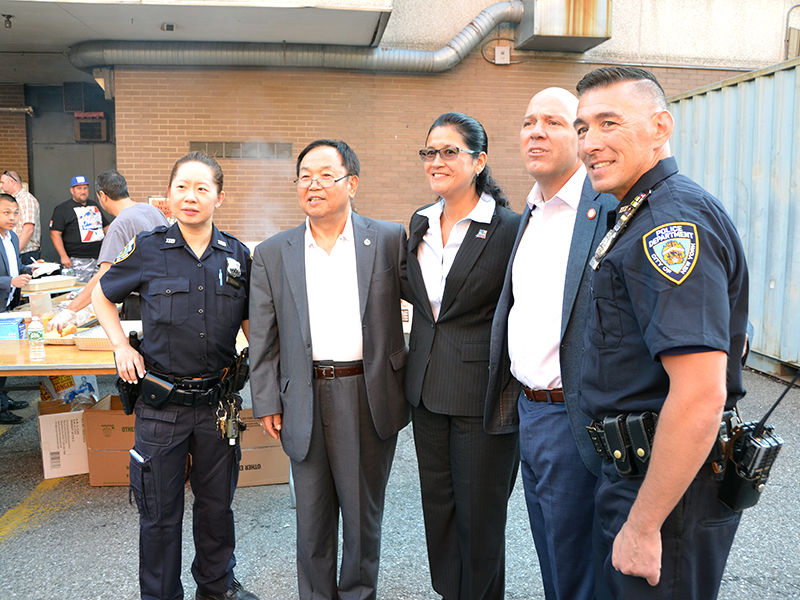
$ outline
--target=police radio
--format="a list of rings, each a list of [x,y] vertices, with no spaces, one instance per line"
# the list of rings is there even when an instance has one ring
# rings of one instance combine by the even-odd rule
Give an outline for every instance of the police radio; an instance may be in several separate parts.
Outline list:
[[[726,444],[724,477],[718,495],[719,500],[731,509],[737,512],[755,505],[764,489],[774,462],[784,442],[771,426],[766,426],[766,421],[800,376],[800,371],[760,422],[748,422],[735,425]]]

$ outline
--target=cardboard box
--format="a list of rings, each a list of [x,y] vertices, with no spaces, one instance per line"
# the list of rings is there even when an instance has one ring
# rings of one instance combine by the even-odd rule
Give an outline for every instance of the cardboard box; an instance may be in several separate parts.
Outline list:
[[[70,405],[63,404],[59,401],[46,401],[38,403],[38,422],[44,474],[44,479],[49,479],[86,473],[89,472],[86,442],[83,425],[83,417],[82,412],[70,412]]]
[[[93,406],[83,411],[84,426],[87,450],[122,450],[126,452],[134,447],[135,439],[134,427],[135,423],[135,415],[125,415],[120,398],[116,395],[108,394],[102,398]]]
[[[86,440],[90,486],[129,486],[130,455],[129,450],[135,445],[135,415],[124,415],[121,401],[117,395],[108,394],[99,400],[94,406],[83,411],[83,423]]]
[[[260,424],[260,420],[254,418],[252,409],[244,409],[240,411],[240,420],[245,423],[247,429],[241,433],[240,442],[242,449],[273,447],[281,447],[281,442],[264,433],[264,431]]]
[[[87,452],[88,458],[89,481],[91,486],[128,486],[130,482],[130,455],[129,450],[91,450]]]
[[[261,448],[242,448],[241,452],[242,456],[239,468],[238,487],[243,487],[289,483],[289,473],[290,459],[284,452],[281,446],[273,446]]]
[[[4,317],[0,319],[0,340],[17,340],[26,338],[26,327],[24,318],[20,317]]]

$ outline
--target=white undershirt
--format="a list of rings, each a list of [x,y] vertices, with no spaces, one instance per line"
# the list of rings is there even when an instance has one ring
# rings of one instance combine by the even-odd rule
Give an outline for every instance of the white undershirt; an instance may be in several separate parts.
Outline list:
[[[16,257],[16,251],[12,242],[11,236],[9,231],[7,231],[1,236],[9,267],[9,274],[12,279],[19,275],[19,270]],[[16,289],[14,286],[10,286],[6,307],[9,306],[12,300]]]
[[[533,389],[549,389],[562,387],[559,354],[564,285],[572,236],[586,171],[582,165],[553,198],[545,202],[538,184],[534,184],[527,201],[533,208],[512,265],[513,305],[508,316],[508,345],[512,374],[524,385]]]
[[[483,194],[471,212],[465,217],[453,225],[446,246],[442,244],[441,217],[444,205],[444,199],[416,213],[428,218],[429,225],[427,231],[418,247],[417,254],[434,319],[437,321],[446,284],[446,278],[472,221],[490,224],[497,204],[491,195]]]
[[[305,235],[305,254],[306,284],[313,358],[315,360],[329,360],[340,362],[361,360],[363,356],[363,341],[352,216],[350,212],[343,230],[329,254],[315,243],[307,217]]]

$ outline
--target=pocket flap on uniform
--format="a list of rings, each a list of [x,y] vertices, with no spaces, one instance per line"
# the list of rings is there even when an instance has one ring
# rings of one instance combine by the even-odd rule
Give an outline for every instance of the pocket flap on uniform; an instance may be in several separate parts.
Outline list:
[[[171,295],[175,293],[188,293],[190,286],[188,278],[166,279],[162,278],[151,281],[148,289],[150,295]]]
[[[490,344],[486,342],[467,342],[462,344],[461,351],[461,357],[463,362],[484,361],[488,362],[490,357]]]

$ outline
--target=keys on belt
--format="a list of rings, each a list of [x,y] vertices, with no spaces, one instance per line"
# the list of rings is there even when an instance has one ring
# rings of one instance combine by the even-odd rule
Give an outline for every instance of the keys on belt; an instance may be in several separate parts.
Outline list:
[[[321,379],[333,379],[341,377],[345,377],[359,375],[364,373],[363,361],[348,363],[333,363],[323,364],[315,362],[313,366],[314,378]]]
[[[534,390],[523,385],[523,392],[529,400],[540,402],[564,403],[564,397],[562,388],[541,390]]]

